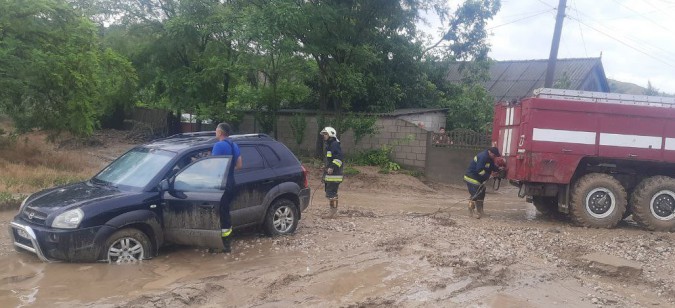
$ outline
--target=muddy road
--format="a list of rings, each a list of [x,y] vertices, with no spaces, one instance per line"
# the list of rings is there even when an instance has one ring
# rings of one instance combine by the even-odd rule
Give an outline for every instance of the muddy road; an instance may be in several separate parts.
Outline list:
[[[342,187],[339,216],[335,219],[321,219],[327,208],[320,191],[313,198],[313,203],[305,213],[294,236],[269,238],[252,231],[236,233],[232,255],[211,254],[202,249],[175,247],[163,249],[158,257],[133,265],[41,263],[35,256],[14,251],[6,232],[8,223],[14,213],[0,212],[0,307],[70,307],[75,306],[108,307],[286,307],[290,306],[331,307],[675,307],[675,238],[674,234],[648,232],[637,227],[628,219],[612,230],[598,230],[575,227],[566,221],[555,220],[539,215],[533,206],[516,197],[516,192],[508,187],[487,196],[486,217],[478,220],[467,217],[464,200],[466,193],[462,188],[433,184],[426,185],[415,178],[400,174],[383,176],[370,168],[362,168],[362,174],[349,177]],[[319,187],[315,170],[312,187]]]

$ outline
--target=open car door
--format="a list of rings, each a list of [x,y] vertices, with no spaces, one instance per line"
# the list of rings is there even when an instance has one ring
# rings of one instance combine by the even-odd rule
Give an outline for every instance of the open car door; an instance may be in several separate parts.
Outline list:
[[[220,202],[225,192],[228,171],[232,158],[231,156],[213,156],[198,160],[192,163],[179,172],[172,178],[168,180],[168,187],[162,193],[163,217],[165,240],[172,243],[219,249],[223,248],[221,237],[220,212]]]

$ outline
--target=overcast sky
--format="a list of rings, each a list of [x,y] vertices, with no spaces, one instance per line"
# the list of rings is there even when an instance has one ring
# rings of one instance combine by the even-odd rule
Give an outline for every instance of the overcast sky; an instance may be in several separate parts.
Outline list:
[[[648,80],[660,91],[675,93],[675,35],[671,33],[675,26],[675,0],[567,0],[566,17],[564,21],[558,58],[578,58],[602,56],[602,61],[607,78],[638,84],[646,88]],[[502,0],[501,10],[489,24],[491,50],[490,57],[497,60],[512,60],[545,59],[549,57],[558,0]]]

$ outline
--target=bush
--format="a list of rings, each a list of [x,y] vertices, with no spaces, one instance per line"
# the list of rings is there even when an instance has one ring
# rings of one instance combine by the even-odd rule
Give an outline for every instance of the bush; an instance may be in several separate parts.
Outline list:
[[[380,166],[381,172],[386,173],[390,171],[395,171],[400,169],[400,165],[390,160],[390,155],[393,148],[387,145],[383,145],[380,149],[368,150],[360,153],[353,157],[350,162],[355,165]]]

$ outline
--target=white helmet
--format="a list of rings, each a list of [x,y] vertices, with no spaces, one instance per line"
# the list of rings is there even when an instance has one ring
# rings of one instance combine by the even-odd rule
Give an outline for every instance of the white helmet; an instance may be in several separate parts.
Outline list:
[[[321,132],[321,134],[326,134],[330,137],[336,138],[337,140],[337,133],[335,129],[331,127],[325,127]]]

